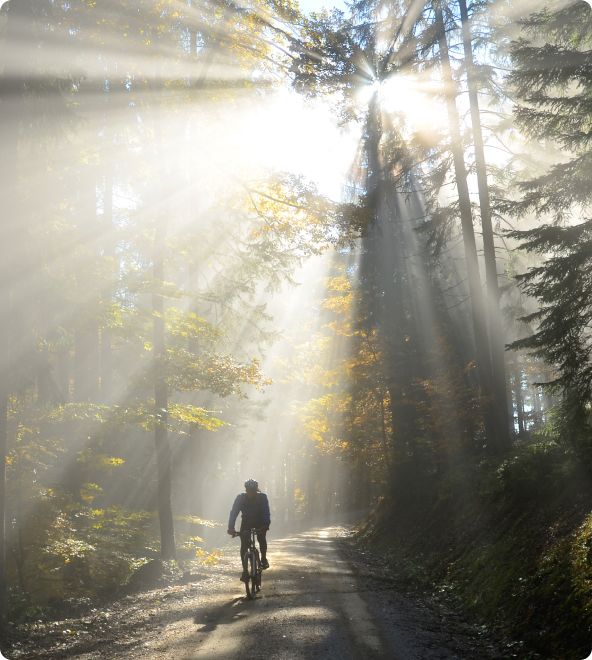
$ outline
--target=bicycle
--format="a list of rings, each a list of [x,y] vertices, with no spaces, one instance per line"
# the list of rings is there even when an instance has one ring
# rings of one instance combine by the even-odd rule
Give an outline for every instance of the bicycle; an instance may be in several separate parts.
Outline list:
[[[256,593],[260,591],[262,578],[262,567],[258,548],[256,546],[256,537],[257,529],[253,528],[248,531],[234,533],[233,537],[249,534],[249,544],[243,556],[244,561],[243,566],[247,565],[249,575],[245,583],[246,594],[248,599],[254,599]]]

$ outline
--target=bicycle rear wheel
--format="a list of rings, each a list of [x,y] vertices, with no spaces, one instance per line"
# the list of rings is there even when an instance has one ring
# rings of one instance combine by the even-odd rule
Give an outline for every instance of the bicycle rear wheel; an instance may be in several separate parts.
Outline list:
[[[247,552],[247,565],[249,573],[249,577],[245,583],[245,587],[247,598],[251,599],[255,598],[255,594],[257,590],[257,583],[256,564],[255,560],[254,553],[250,552]]]
[[[258,551],[256,550],[255,564],[256,584],[256,592],[260,592],[262,581],[262,572],[260,559]]]

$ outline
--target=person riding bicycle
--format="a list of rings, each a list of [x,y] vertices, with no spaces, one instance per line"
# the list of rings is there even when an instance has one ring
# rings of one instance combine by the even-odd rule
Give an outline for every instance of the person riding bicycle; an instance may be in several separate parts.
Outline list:
[[[241,515],[241,524],[240,528],[241,542],[240,550],[243,567],[243,572],[240,579],[245,582],[249,577],[245,554],[249,544],[249,531],[253,528],[257,528],[257,539],[259,543],[261,554],[261,563],[263,570],[270,567],[266,556],[267,550],[266,534],[270,526],[271,519],[268,499],[266,494],[259,491],[258,482],[249,478],[244,484],[245,492],[240,494],[236,497],[230,513],[227,532],[232,536],[236,535],[235,524],[239,511]]]

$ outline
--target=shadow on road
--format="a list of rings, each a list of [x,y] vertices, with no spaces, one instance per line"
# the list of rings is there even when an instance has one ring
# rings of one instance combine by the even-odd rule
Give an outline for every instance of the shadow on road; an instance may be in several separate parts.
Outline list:
[[[194,624],[202,626],[196,629],[198,633],[208,633],[213,631],[220,625],[232,623],[247,615],[246,609],[253,606],[246,597],[236,597],[220,606],[197,614],[194,619]]]
[[[337,553],[330,533],[324,530],[315,530],[273,541],[270,545],[271,570],[266,572],[261,593],[254,601],[226,592],[224,602],[213,607],[205,603],[194,615],[194,632],[167,641],[160,649],[168,657],[188,658],[229,659],[241,655],[274,658],[320,658],[346,660],[389,657],[383,646],[381,637],[357,592],[356,580],[347,564]],[[226,590],[230,585],[226,582],[219,587]]]

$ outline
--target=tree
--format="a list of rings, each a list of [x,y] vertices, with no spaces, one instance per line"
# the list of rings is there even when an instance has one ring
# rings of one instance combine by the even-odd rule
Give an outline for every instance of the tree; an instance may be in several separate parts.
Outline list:
[[[589,9],[583,1],[566,7],[537,12],[522,21],[522,35],[512,44],[511,55],[515,69],[509,79],[517,96],[516,121],[527,136],[563,148],[566,158],[548,168],[542,166],[534,177],[524,178],[518,185],[520,197],[506,203],[506,210],[516,216],[532,213],[553,223],[526,230],[510,232],[510,236],[519,240],[527,252],[549,258],[517,277],[523,289],[539,302],[541,308],[523,318],[535,328],[531,335],[512,343],[511,348],[529,350],[546,360],[558,370],[557,376],[546,383],[549,388],[557,387],[563,393],[567,419],[571,421],[576,444],[590,461],[590,429],[587,409],[591,395],[591,340],[589,331],[591,316],[591,241],[592,221],[586,216],[592,203],[592,194],[589,183],[592,166],[589,132],[592,110],[590,95],[592,88],[592,32],[589,21]]]
[[[506,402],[506,378],[504,345],[496,253],[492,221],[492,210],[485,152],[478,92],[478,82],[473,51],[470,21],[466,0],[458,0],[461,15],[463,46],[471,116],[471,123],[475,155],[475,163],[480,205],[480,209],[486,277],[488,326],[491,354],[493,409],[497,420],[499,418],[498,440],[502,446],[509,444],[507,436],[510,427]]]
[[[473,334],[475,343],[478,373],[482,393],[486,400],[485,422],[487,438],[493,450],[502,450],[507,442],[507,434],[505,430],[505,419],[499,419],[499,409],[490,400],[494,395],[489,338],[490,334],[487,324],[477,253],[472,214],[467,178],[467,172],[462,149],[462,140],[460,132],[460,121],[455,98],[456,85],[452,72],[442,8],[442,2],[434,2],[435,17],[443,76],[443,80],[446,90],[446,102],[449,120],[451,143],[450,147],[453,157],[455,173],[455,179],[458,196],[472,314]],[[505,396],[501,405],[505,406]]]
[[[542,266],[532,267],[524,274],[518,275],[518,279],[525,292],[539,301],[540,309],[523,317],[523,321],[537,326],[532,335],[514,342],[509,346],[514,350],[526,349],[555,367],[558,372],[557,377],[546,383],[546,388],[558,387],[563,394],[565,405],[565,415],[572,429],[577,450],[584,456],[588,464],[592,464],[592,431],[588,409],[592,401],[592,337],[590,330],[592,318],[592,220],[570,227],[545,226],[525,231],[514,231],[509,235],[521,241],[522,249],[548,257]]]
[[[25,238],[29,219],[24,211],[18,172],[23,165],[19,158],[19,134],[23,119],[27,112],[26,96],[35,94],[34,71],[29,78],[20,71],[18,47],[23,24],[30,24],[32,36],[30,48],[37,38],[38,21],[42,20],[47,9],[46,3],[36,4],[27,0],[11,0],[0,7],[0,17],[4,22],[0,45],[0,52],[3,68],[0,73],[0,110],[2,114],[0,125],[0,195],[3,211],[0,221],[0,460],[0,620],[4,618],[7,583],[6,551],[7,545],[7,503],[6,470],[8,451],[8,426],[9,398],[17,387],[15,345],[24,336],[30,339],[30,333],[23,318],[23,311],[15,302],[22,293],[21,279],[29,262]],[[48,87],[55,87],[55,81],[49,80]],[[25,350],[30,351],[32,346],[27,345]],[[32,65],[39,64],[35,57]]]
[[[277,287],[303,258],[333,244],[337,214],[311,187],[294,176],[272,181],[223,179],[201,153],[177,154],[168,167],[159,129],[174,146],[179,135],[200,134],[202,147],[210,139],[203,129],[213,113],[232,105],[239,91],[246,102],[267,93],[284,62],[267,57],[281,39],[271,4],[262,11],[243,11],[230,3],[203,3],[186,10],[176,2],[112,3],[11,1],[2,7],[2,182],[3,214],[2,221],[2,350],[12,349],[12,364],[0,358],[5,415],[0,418],[2,462],[9,469],[5,493],[0,483],[0,506],[10,524],[0,544],[12,548],[0,570],[7,570],[13,597],[31,601],[48,597],[47,591],[30,588],[38,557],[47,553],[39,572],[51,571],[75,592],[77,582],[59,566],[65,555],[85,571],[100,553],[118,554],[111,537],[94,547],[87,534],[100,517],[117,508],[114,525],[152,527],[151,509],[162,512],[162,556],[173,557],[175,548],[171,499],[194,484],[195,474],[176,475],[173,471],[194,435],[214,446],[207,435],[260,412],[245,399],[266,382],[260,370],[260,358],[272,335],[265,305],[256,299],[261,290]],[[127,569],[151,554],[153,539],[140,534],[123,555]],[[212,453],[222,465],[225,451],[238,442],[229,431]],[[31,48],[30,77],[21,76],[25,49]],[[146,452],[143,434],[154,434],[156,452]],[[47,514],[43,524],[28,512],[34,508]],[[278,17],[294,13],[289,7],[278,7]],[[155,455],[161,479],[155,479],[152,467]],[[126,42],[125,58],[113,45]],[[196,472],[212,469],[195,461]]]
[[[438,305],[444,293],[468,282],[468,306],[472,313],[469,329],[459,322],[458,329],[464,338],[457,351],[447,352],[456,342],[445,337],[446,350],[437,354],[469,361],[478,368],[464,371],[468,380],[478,377],[488,450],[499,451],[507,447],[508,439],[503,351],[495,354],[499,363],[495,388],[492,375],[492,350],[488,336],[494,332],[501,348],[498,326],[489,328],[481,284],[463,135],[455,98],[459,90],[450,61],[446,32],[455,29],[448,4],[392,3],[386,8],[369,1],[355,2],[350,19],[337,14],[316,18],[308,24],[304,44],[294,65],[297,87],[308,94],[340,92],[342,116],[364,122],[362,152],[359,165],[360,179],[352,182],[353,195],[360,212],[351,216],[362,232],[359,276],[365,290],[361,304],[366,306],[365,323],[375,328],[385,360],[385,374],[393,422],[394,446],[406,446],[409,457],[416,455],[415,441],[423,437],[426,416],[418,413],[427,392],[417,384],[434,376],[433,364],[427,364],[426,356],[447,327],[446,312]],[[449,115],[450,140],[439,135],[411,134],[404,116],[382,107],[383,91],[391,81],[436,72],[438,63]],[[465,267],[456,271],[450,260],[442,259],[443,244],[456,239],[455,222],[460,216]],[[481,139],[479,161],[485,230],[492,229],[480,123],[475,129]],[[490,287],[498,291],[492,230],[486,247]],[[444,295],[451,308],[465,304],[462,287],[455,295]],[[444,187],[453,184],[457,192],[447,208],[442,206]],[[475,79],[471,69],[471,93],[474,101]],[[358,96],[371,98],[365,107],[357,100]],[[427,256],[430,248],[434,248],[434,260]],[[473,342],[477,351],[466,350]],[[449,362],[451,379],[455,368]],[[448,10],[446,23],[442,8]]]
[[[20,117],[20,101],[23,90],[23,81],[8,75],[4,72],[0,81],[1,87],[0,104],[3,120],[0,126],[0,143],[2,147],[0,158],[0,196],[4,210],[0,226],[0,338],[0,610],[3,624],[6,610],[6,464],[8,449],[8,401],[11,383],[10,373],[11,307],[11,283],[13,275],[9,255],[9,249],[17,222],[16,185],[17,140]],[[17,8],[12,2],[4,4],[0,16],[6,20],[2,58],[5,68],[12,63],[10,56],[4,56],[14,44],[16,29],[13,25]]]

